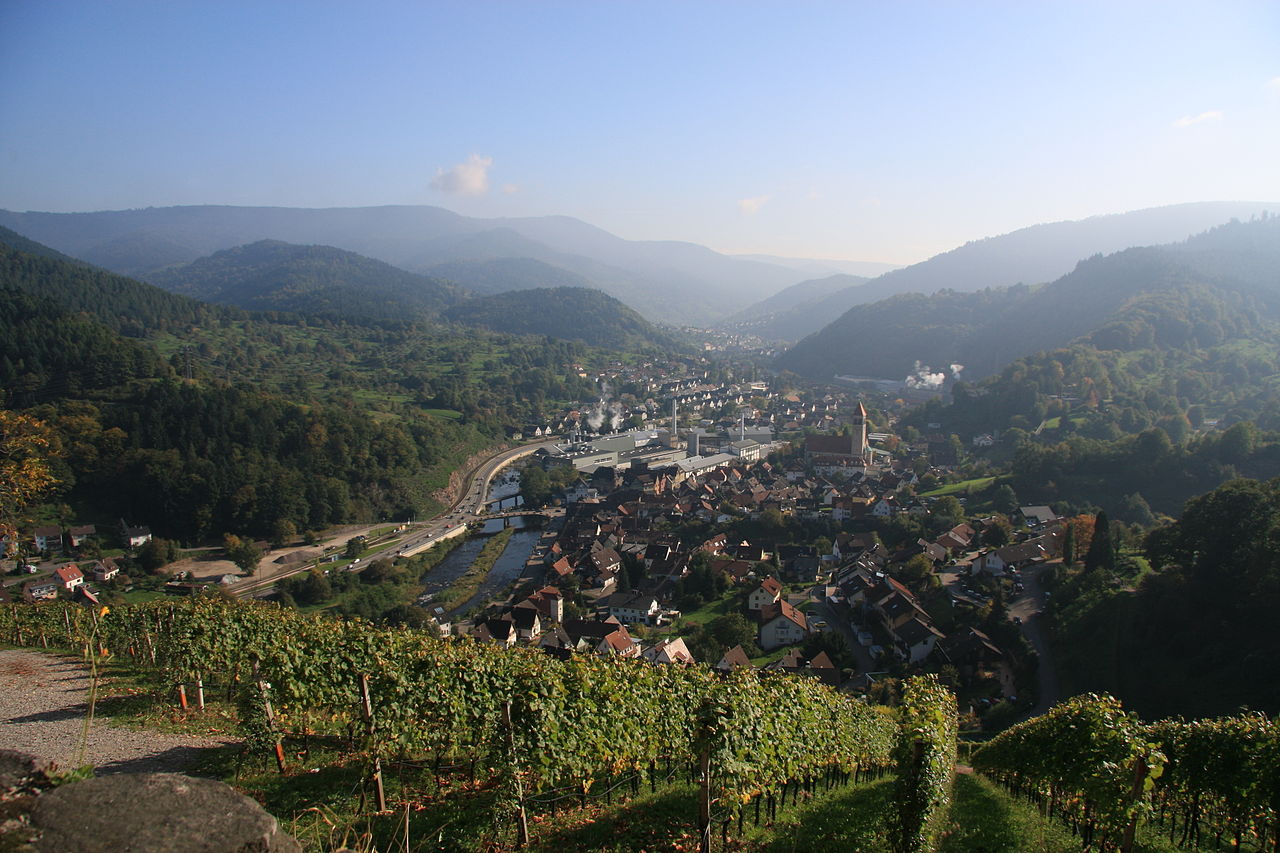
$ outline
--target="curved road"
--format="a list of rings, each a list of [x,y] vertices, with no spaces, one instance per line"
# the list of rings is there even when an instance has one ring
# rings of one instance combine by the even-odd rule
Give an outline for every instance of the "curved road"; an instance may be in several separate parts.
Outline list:
[[[456,501],[448,512],[426,522],[402,541],[399,550],[407,552],[427,547],[444,538],[447,533],[457,527],[479,519],[484,515],[485,501],[491,481],[499,471],[516,460],[531,455],[541,448],[553,445],[557,441],[546,441],[528,445],[524,445],[501,452],[490,457],[467,475],[468,479],[463,495]]]
[[[540,449],[558,443],[553,440],[515,447],[496,453],[467,473],[467,484],[462,495],[447,512],[420,524],[401,539],[395,551],[396,555],[422,551],[443,540],[464,533],[467,524],[484,516],[485,498],[492,480],[498,472],[515,460],[531,455]],[[251,580],[232,588],[236,596],[263,597],[273,593],[276,581],[314,568],[318,563],[308,562],[286,573],[282,573],[267,581],[255,583]],[[359,571],[364,565],[350,567]]]

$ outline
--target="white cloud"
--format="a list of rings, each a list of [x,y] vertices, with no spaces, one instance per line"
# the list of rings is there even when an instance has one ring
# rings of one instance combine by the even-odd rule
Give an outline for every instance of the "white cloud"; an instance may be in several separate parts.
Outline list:
[[[431,187],[442,192],[459,195],[476,196],[483,195],[489,191],[488,169],[493,165],[493,157],[483,157],[477,154],[471,154],[466,161],[447,169],[440,168],[431,182]]]
[[[1269,89],[1280,91],[1280,76],[1277,76],[1270,79],[1266,85]]]
[[[771,199],[771,195],[763,195],[755,197],[740,199],[737,204],[741,212],[747,215],[754,215]]]
[[[1213,121],[1219,121],[1223,119],[1224,115],[1222,111],[1218,110],[1207,111],[1195,116],[1185,116],[1173,122],[1172,126],[1176,128],[1185,128],[1196,124]]]
[[[509,183],[502,186],[501,190],[504,194],[511,195],[518,193],[520,191],[520,187],[516,184]]]

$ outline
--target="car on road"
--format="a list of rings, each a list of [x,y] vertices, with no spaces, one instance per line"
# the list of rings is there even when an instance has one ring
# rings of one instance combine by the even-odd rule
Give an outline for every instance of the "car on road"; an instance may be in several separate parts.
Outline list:
[[[857,639],[860,645],[867,647],[872,647],[874,642],[872,634],[869,631],[864,630],[857,632]]]
[[[821,619],[811,620],[809,623],[811,627],[817,630],[824,630],[829,626],[826,620]]]

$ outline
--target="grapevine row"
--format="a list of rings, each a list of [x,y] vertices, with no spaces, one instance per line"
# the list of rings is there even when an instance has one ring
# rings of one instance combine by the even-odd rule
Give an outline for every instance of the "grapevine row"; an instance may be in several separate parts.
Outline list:
[[[197,598],[178,603],[161,601],[94,612],[58,604],[0,609],[0,630],[20,644],[68,646],[96,653],[112,650],[159,670],[172,683],[220,684],[237,693],[247,742],[265,747],[290,734],[331,735],[355,744],[377,765],[384,758],[423,757],[470,762],[481,771],[504,778],[515,810],[544,790],[589,786],[599,776],[650,770],[662,763],[699,761],[704,789],[703,831],[707,834],[713,810],[723,821],[756,798],[795,781],[806,785],[825,773],[854,774],[887,767],[897,738],[894,717],[809,679],[739,673],[722,678],[703,667],[654,666],[643,662],[580,656],[564,661],[530,649],[501,650],[473,643],[434,639],[422,632],[324,620],[271,605]]]
[[[1149,733],[1170,761],[1155,796],[1156,816],[1174,844],[1199,846],[1206,837],[1213,836],[1216,848],[1225,837],[1238,849],[1250,841],[1259,850],[1280,851],[1280,724],[1259,712],[1221,719],[1161,721],[1150,726]]]
[[[950,808],[957,749],[958,725],[955,696],[932,677],[909,680],[904,690],[899,716],[901,735],[897,748],[897,776],[895,788],[895,810],[891,827],[891,837],[896,853],[920,853],[934,849]]]
[[[1122,710],[1118,701],[1108,696],[1080,696],[1058,706],[1045,715],[1013,727],[988,743],[974,756],[975,767],[1015,791],[1039,802],[1048,814],[1059,816],[1081,835],[1086,845],[1095,844],[1101,849],[1130,849],[1137,820],[1153,814],[1168,832],[1171,843],[1197,846],[1209,834],[1219,843],[1226,837],[1237,849],[1280,850],[1280,724],[1262,714],[1194,721],[1172,720],[1146,725]]]

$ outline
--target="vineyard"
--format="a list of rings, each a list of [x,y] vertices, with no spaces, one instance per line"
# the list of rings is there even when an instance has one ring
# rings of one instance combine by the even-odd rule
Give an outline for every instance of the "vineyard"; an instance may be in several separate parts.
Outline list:
[[[486,819],[500,845],[522,846],[530,841],[530,824],[601,801],[671,791],[697,849],[736,849],[746,822],[771,824],[786,805],[856,781],[892,786],[882,814],[887,848],[899,853],[947,849],[948,835],[964,835],[950,812],[957,742],[955,699],[931,677],[906,682],[899,708],[872,707],[810,679],[742,672],[722,677],[703,667],[654,666],[638,661],[582,656],[563,661],[540,652],[436,639],[421,632],[326,620],[269,605],[201,598],[96,611],[57,604],[0,608],[0,637],[22,646],[78,649],[92,665],[119,658],[159,676],[177,702],[201,709],[210,695],[233,704],[247,751],[271,757],[281,775],[302,772],[288,761],[299,743],[326,742],[359,772],[361,811],[388,813],[383,769],[413,765],[435,776],[457,774],[488,793]],[[1202,844],[1276,853],[1280,807],[1280,726],[1262,714],[1207,721],[1144,724],[1109,697],[1081,696],[1001,734],[974,754],[974,768],[1035,810],[1073,831],[1086,850],[1199,849]],[[1133,844],[1143,820],[1145,840],[1158,831],[1168,842]],[[402,789],[397,809],[413,794]]]
[[[703,850],[711,847],[714,826],[725,839],[734,823],[770,817],[789,794],[882,775],[901,751],[898,718],[890,711],[849,698],[811,679],[745,673],[722,677],[703,667],[677,667],[585,656],[560,661],[541,652],[439,640],[417,631],[376,628],[361,622],[326,621],[269,605],[234,603],[203,597],[178,604],[158,602],[98,612],[55,604],[4,609],[0,627],[16,644],[81,648],[90,660],[114,653],[162,673],[186,706],[190,687],[199,706],[211,690],[234,698],[247,746],[274,755],[281,773],[286,771],[284,739],[327,738],[367,765],[369,796],[380,812],[387,808],[381,780],[384,762],[411,759],[438,767],[459,767],[502,792],[493,820],[512,826],[517,845],[527,841],[529,813],[569,800],[584,802],[593,786],[658,786],[687,773],[699,785],[697,825]],[[938,704],[931,714],[954,719],[954,698],[924,681],[905,690],[920,707]],[[909,756],[937,752],[926,729],[905,731]],[[941,751],[955,755],[953,724]],[[923,794],[930,802],[946,797],[944,792]],[[929,819],[930,810],[905,821]]]
[[[1044,813],[1066,822],[1089,850],[1131,850],[1138,824],[1145,818],[1167,833],[1170,846],[1199,849],[1210,843],[1219,850],[1224,840],[1237,850],[1280,851],[1280,725],[1262,714],[1196,721],[1175,720],[1144,724],[1108,696],[1085,695],[1068,700],[1046,714],[1005,731],[975,753],[973,766],[1017,795],[1036,803]]]

